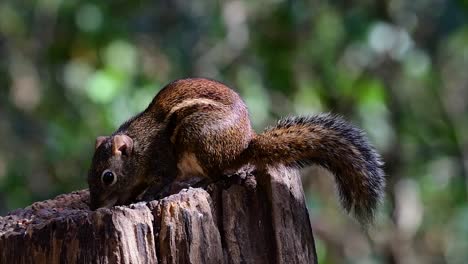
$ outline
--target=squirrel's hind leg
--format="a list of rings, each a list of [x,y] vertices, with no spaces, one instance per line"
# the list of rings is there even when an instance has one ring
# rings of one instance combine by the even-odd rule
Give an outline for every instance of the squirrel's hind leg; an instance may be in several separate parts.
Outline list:
[[[221,176],[248,146],[250,137],[244,133],[251,133],[250,123],[246,114],[233,112],[225,106],[205,105],[197,105],[196,107],[203,107],[205,111],[190,111],[190,108],[178,112],[177,116],[173,117],[177,119],[175,124],[179,124],[174,129],[170,140],[177,146],[178,166],[182,173],[197,175],[208,177],[217,177]]]

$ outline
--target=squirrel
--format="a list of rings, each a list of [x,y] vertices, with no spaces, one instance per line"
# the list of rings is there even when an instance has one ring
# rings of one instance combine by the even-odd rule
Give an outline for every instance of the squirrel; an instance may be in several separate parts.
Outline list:
[[[217,81],[201,78],[189,78],[174,81],[166,85],[155,97],[145,110],[122,124],[111,136],[101,136],[96,139],[95,150],[88,176],[91,209],[127,204],[139,197],[151,186],[161,189],[176,181],[190,180],[191,178],[212,179],[247,164],[260,168],[270,165],[281,164],[300,168],[312,164],[320,165],[334,174],[342,204],[346,211],[353,211],[357,219],[363,223],[372,221],[375,209],[383,197],[385,182],[381,157],[370,144],[362,131],[337,116],[329,114],[321,114],[313,116],[289,117],[280,120],[276,125],[259,134],[252,129],[247,108],[240,96],[227,86]]]

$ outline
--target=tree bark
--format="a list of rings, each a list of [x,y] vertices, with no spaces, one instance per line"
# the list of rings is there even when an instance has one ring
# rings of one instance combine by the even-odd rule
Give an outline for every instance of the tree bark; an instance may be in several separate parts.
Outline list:
[[[91,212],[88,207],[89,193],[84,190],[58,196],[54,199],[35,203],[23,209],[15,210],[4,217],[0,217],[0,263],[316,263],[316,257],[314,241],[298,170],[278,166],[268,168],[263,172],[255,172],[256,188],[250,188],[234,184],[227,187],[219,183],[212,184],[207,191],[200,188],[190,188],[162,199],[125,206],[117,206],[110,209],[102,208]]]

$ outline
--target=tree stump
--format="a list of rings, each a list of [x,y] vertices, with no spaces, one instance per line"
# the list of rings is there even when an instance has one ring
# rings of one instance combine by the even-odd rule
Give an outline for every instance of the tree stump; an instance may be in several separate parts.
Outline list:
[[[257,185],[254,189],[235,184],[227,187],[220,184],[214,184],[206,190],[199,188],[190,188],[160,200],[138,203],[127,206],[117,206],[110,209],[102,208],[91,212],[88,207],[89,193],[84,190],[58,196],[54,199],[35,203],[28,207],[10,212],[6,217],[0,217],[0,263],[316,263],[316,257],[314,241],[298,170],[278,166],[268,168],[263,172],[256,172]]]

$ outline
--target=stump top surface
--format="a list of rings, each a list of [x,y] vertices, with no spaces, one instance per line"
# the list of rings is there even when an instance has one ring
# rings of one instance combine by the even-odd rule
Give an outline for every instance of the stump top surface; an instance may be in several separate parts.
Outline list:
[[[52,199],[33,203],[33,204],[24,208],[14,210],[10,212],[5,216],[0,216],[0,236],[6,236],[13,234],[25,233],[33,228],[40,228],[59,218],[62,219],[78,217],[92,213],[89,209],[88,203],[89,199],[89,194],[88,190],[81,190],[67,194],[63,194]]]
[[[312,263],[316,261],[313,237],[301,183],[297,172],[281,168],[275,168],[256,176],[259,185],[253,190],[240,185],[227,186],[214,184],[208,191],[200,188],[190,188],[159,200],[138,203],[126,206],[118,206],[90,211],[89,206],[89,190],[82,190],[58,196],[52,199],[35,203],[23,209],[16,209],[0,219],[0,263],[213,263]]]

